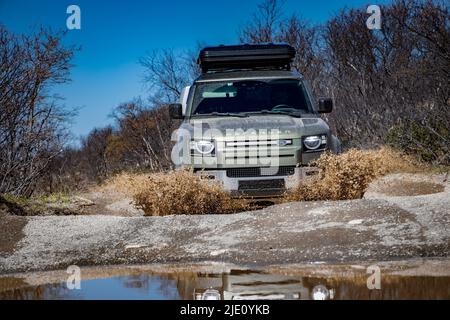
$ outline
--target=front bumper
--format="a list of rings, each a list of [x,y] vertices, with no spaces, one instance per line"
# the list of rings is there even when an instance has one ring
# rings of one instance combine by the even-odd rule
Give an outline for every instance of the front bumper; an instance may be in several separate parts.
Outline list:
[[[301,182],[309,178],[317,172],[317,168],[313,167],[295,167],[293,174],[286,176],[275,175],[271,176],[270,175],[254,177],[231,177],[227,176],[227,170],[223,169],[200,171],[196,173],[210,180],[219,182],[223,185],[224,189],[230,193],[234,197],[268,198],[282,196],[288,191],[292,190],[299,186]]]

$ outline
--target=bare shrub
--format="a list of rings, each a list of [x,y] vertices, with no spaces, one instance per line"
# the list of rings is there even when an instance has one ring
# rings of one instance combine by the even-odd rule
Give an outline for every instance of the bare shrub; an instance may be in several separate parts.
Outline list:
[[[397,171],[405,171],[409,172],[418,170],[422,165],[417,163],[416,161],[401,153],[388,148],[382,148],[377,150],[360,150],[352,149],[340,155],[335,155],[328,153],[324,154],[317,160],[315,164],[319,169],[318,176],[310,181],[303,184],[294,192],[287,196],[288,200],[294,200],[299,201],[304,200],[308,201],[319,200],[336,200],[357,199],[362,197],[370,182],[376,178]]]
[[[134,199],[136,206],[142,209],[148,216],[207,214],[223,214],[255,209],[254,205],[251,200],[239,199],[233,199],[222,187],[219,183],[204,179],[188,171],[171,171],[164,173],[136,174],[123,173],[110,178],[100,187],[98,191],[119,193]],[[395,150],[384,147],[376,150],[362,150],[352,149],[340,155],[324,154],[315,164],[319,169],[318,175],[313,179],[303,184],[296,190],[287,195],[283,201],[343,200],[348,199],[357,199],[362,197],[370,182],[376,178],[392,172],[410,172],[423,171],[425,168],[423,164],[408,156]]]
[[[407,119],[391,128],[386,136],[386,143],[396,149],[401,150],[406,153],[418,156],[421,160],[438,165],[450,165],[450,132],[448,111],[448,107],[444,106],[434,106],[428,107],[424,106],[421,111],[423,115],[420,121],[414,121]],[[427,109],[432,109],[429,113]]]
[[[204,214],[224,214],[247,210],[249,207],[245,201],[240,199],[233,199],[222,187],[219,183],[204,179],[196,175],[189,171],[170,171],[165,173],[143,174],[130,174],[124,173],[108,180],[102,188],[103,192],[108,190],[121,193],[133,197],[136,206],[144,211],[146,215],[151,216]]]
[[[176,214],[219,214],[236,212],[245,210],[247,206],[244,202],[231,198],[229,194],[224,190],[220,184],[206,180],[187,171],[172,171],[170,172],[151,175],[144,185],[142,186],[143,190],[139,192],[134,196],[137,206],[144,210],[147,215],[154,215],[158,216]]]

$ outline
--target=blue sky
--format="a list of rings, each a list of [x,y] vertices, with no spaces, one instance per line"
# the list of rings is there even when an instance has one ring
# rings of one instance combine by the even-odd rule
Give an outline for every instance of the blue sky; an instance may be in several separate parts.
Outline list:
[[[66,106],[81,108],[71,128],[75,136],[86,135],[92,128],[103,126],[112,121],[108,116],[114,107],[135,97],[141,96],[145,99],[148,94],[143,84],[142,77],[143,70],[138,63],[139,58],[155,49],[170,48],[181,51],[194,49],[199,41],[208,45],[225,44],[233,44],[237,42],[237,30],[247,22],[261,0],[197,0],[187,1],[176,0],[118,1],[96,0],[0,0],[0,23],[16,33],[31,33],[38,25],[48,26],[55,30],[66,30],[66,10],[69,5],[76,4],[81,8],[81,30],[69,31],[65,41],[69,44],[80,45],[82,48],[73,61],[75,65],[71,73],[72,82],[56,89],[58,93],[64,97]],[[287,15],[297,13],[314,23],[324,22],[334,13],[345,7],[363,7],[369,4],[384,4],[387,0],[334,0],[286,0],[284,10]]]

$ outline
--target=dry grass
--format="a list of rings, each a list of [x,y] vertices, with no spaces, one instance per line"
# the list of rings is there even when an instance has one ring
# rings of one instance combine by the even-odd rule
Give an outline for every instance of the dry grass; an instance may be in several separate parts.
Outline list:
[[[107,192],[118,193],[134,199],[136,206],[144,210],[145,214],[151,216],[158,216],[178,214],[222,214],[243,211],[258,208],[253,204],[243,199],[233,199],[222,187],[219,183],[203,179],[189,171],[171,171],[165,173],[143,174],[135,174],[123,173],[108,180],[100,189]],[[324,154],[315,164],[319,169],[319,173],[311,180],[303,184],[296,190],[287,195],[282,201],[340,200],[361,198],[366,190],[370,182],[376,178],[394,172],[412,172],[425,169],[422,165],[401,153],[388,148],[382,148],[377,150],[369,150],[365,151],[352,149],[340,155]]]
[[[301,185],[297,190],[286,197],[288,201],[293,201],[332,200],[361,199],[369,184],[376,178],[394,172],[414,172],[423,169],[421,165],[411,158],[397,151],[387,148],[381,148],[377,150],[360,150],[352,149],[340,155],[334,155],[327,153],[323,155],[317,160],[315,164],[319,169],[318,175],[311,180]]]
[[[124,172],[107,179],[100,187],[94,188],[94,191],[118,193],[126,196],[131,198],[141,191],[148,181],[151,174],[146,174],[128,173]]]
[[[219,183],[203,179],[189,171],[172,171],[165,173],[143,174],[131,174],[123,173],[111,179],[103,186],[103,190],[112,190],[124,194],[133,198],[137,207],[143,209],[146,215],[151,216],[158,216],[180,214],[178,215],[207,214],[223,214],[244,211],[249,208],[247,201],[240,199],[233,199],[222,187]]]

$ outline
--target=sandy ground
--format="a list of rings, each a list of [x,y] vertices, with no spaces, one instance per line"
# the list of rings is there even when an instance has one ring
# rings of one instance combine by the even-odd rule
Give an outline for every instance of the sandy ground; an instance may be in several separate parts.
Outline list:
[[[362,200],[326,202],[300,202],[281,204],[261,210],[228,215],[146,217],[136,216],[125,217],[106,215],[25,217],[26,223],[20,231],[24,235],[8,250],[0,251],[0,273],[64,269],[73,263],[81,266],[98,265],[210,262],[262,267],[310,263],[349,264],[364,262],[438,258],[446,260],[450,255],[450,185],[445,175],[425,176],[404,174],[388,176],[372,184]]]

